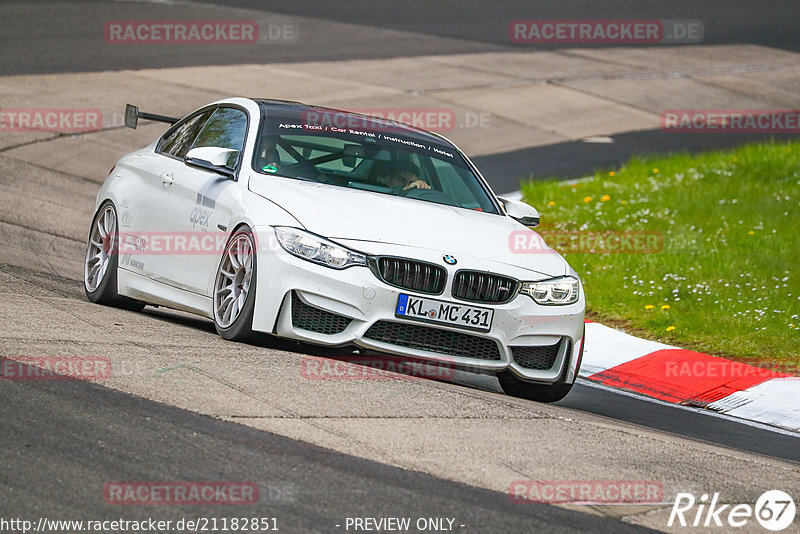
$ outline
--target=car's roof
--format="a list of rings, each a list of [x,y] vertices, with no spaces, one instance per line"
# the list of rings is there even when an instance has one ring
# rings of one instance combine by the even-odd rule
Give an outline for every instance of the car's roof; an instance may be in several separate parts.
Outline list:
[[[366,124],[374,123],[378,128],[381,123],[387,123],[391,125],[391,131],[417,141],[452,146],[451,142],[442,136],[408,124],[392,120],[388,121],[379,117],[321,106],[317,106],[294,101],[276,99],[252,98],[268,115],[272,112],[288,118],[293,118],[299,121],[305,120],[309,111],[321,114],[342,115],[355,118]]]

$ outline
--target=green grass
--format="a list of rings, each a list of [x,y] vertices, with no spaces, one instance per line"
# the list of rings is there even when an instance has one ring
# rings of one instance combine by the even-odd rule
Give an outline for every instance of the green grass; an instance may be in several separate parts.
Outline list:
[[[541,232],[550,244],[554,234],[579,236],[594,232],[659,232],[664,244],[658,253],[608,253],[562,252],[584,281],[588,315],[596,320],[614,322],[652,339],[741,360],[797,361],[800,357],[800,185],[800,142],[753,144],[733,150],[693,155],[684,154],[634,159],[619,169],[595,173],[593,177],[575,182],[550,181],[523,184],[525,200],[540,210],[542,218]]]

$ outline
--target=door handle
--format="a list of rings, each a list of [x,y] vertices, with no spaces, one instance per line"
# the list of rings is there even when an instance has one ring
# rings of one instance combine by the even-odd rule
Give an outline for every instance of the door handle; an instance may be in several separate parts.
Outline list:
[[[173,178],[173,174],[169,172],[162,172],[160,176],[162,183],[165,187],[169,187],[173,184],[174,180]]]

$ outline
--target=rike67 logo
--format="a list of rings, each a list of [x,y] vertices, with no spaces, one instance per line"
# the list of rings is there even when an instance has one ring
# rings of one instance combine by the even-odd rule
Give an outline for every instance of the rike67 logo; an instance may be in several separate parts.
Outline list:
[[[693,527],[719,527],[726,526],[738,528],[748,525],[753,518],[764,528],[771,531],[782,531],[793,523],[796,512],[796,506],[791,496],[781,490],[770,490],[762,494],[757,500],[754,506],[747,504],[719,504],[719,493],[714,493],[709,501],[709,494],[703,494],[698,501],[691,493],[678,493],[675,500],[668,522],[668,526]]]

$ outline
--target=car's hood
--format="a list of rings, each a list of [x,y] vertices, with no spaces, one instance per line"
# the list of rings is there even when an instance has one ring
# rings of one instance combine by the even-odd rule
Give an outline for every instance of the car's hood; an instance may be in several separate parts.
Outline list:
[[[520,233],[537,236],[530,230],[508,217],[366,191],[271,176],[251,175],[249,186],[251,191],[270,200],[289,212],[309,231],[333,239],[403,245],[433,250],[445,254],[478,257],[538,272],[548,276],[559,276],[569,273],[569,268],[562,257],[549,249],[533,254],[514,251],[514,238],[519,239]],[[366,243],[360,249],[369,253],[371,247]]]

